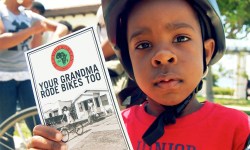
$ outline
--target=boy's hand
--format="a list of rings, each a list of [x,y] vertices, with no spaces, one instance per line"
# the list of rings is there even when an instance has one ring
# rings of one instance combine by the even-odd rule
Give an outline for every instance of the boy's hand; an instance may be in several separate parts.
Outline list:
[[[65,150],[67,149],[67,145],[65,143],[61,142],[62,138],[62,134],[57,130],[51,127],[40,125],[36,125],[33,130],[33,134],[34,134],[27,146],[28,149],[31,150],[39,149],[56,150]]]

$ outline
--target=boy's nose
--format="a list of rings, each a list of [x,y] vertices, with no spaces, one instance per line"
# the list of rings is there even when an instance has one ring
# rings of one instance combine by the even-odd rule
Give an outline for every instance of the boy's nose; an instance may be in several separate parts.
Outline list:
[[[171,64],[175,64],[177,63],[177,59],[176,55],[171,52],[171,51],[166,50],[162,50],[158,52],[153,56],[153,57],[151,62],[154,67],[158,67],[160,65]]]

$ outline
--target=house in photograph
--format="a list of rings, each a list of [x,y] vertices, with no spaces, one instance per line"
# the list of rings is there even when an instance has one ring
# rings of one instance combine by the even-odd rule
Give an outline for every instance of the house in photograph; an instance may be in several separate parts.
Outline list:
[[[72,100],[62,101],[63,100],[59,100],[54,103],[51,103],[47,104],[44,108],[44,116],[45,118],[49,118],[61,115],[64,112],[62,112],[64,107],[67,106],[65,107],[70,107],[71,105]]]
[[[54,103],[50,103],[45,106],[44,105],[44,110],[45,122],[48,124],[62,124],[63,122],[67,122],[66,116],[65,118],[64,112],[65,108],[69,110],[70,112],[71,117],[73,118],[74,122],[87,122],[90,113],[96,115],[100,118],[101,117],[105,117],[113,112],[113,103],[111,102],[108,90],[87,90],[82,93],[79,94],[75,99],[71,100],[59,100]],[[90,108],[89,103],[93,104]]]
[[[92,103],[93,105],[93,110],[92,110],[94,114],[98,114],[99,117],[105,116],[110,113],[113,112],[112,107],[113,104],[112,103],[110,99],[108,94],[109,94],[107,90],[86,90],[86,91],[78,96],[73,102],[75,107],[78,120],[83,120],[88,119],[88,115],[91,108],[89,107],[88,103]]]

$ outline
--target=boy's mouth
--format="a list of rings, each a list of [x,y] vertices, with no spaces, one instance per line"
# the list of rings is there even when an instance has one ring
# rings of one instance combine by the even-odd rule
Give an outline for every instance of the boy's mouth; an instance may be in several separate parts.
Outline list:
[[[165,75],[167,76],[162,76],[157,78],[154,83],[155,86],[166,89],[173,89],[178,87],[179,83],[183,82],[181,79],[175,76],[169,75]]]

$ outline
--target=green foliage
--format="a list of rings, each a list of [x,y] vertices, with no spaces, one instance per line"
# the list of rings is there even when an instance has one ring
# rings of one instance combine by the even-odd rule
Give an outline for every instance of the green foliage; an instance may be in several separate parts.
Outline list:
[[[213,88],[214,95],[231,95],[231,97],[234,93],[234,89],[228,88],[214,87]]]
[[[213,82],[213,86],[218,87],[218,85],[217,82],[218,84],[219,75],[217,74],[212,74]]]
[[[244,112],[250,116],[250,111],[244,111]]]
[[[232,79],[233,77],[234,72],[233,69],[227,69],[220,63],[217,64],[218,67],[216,68],[213,67],[212,70],[213,68],[213,75],[212,73],[213,81],[213,86],[218,87],[218,80],[221,78],[225,78],[223,77],[230,78]]]
[[[223,105],[239,106],[250,107],[250,102],[249,100],[241,99],[224,98],[216,98],[215,96],[214,101],[214,103],[217,103]],[[197,97],[198,101],[202,102],[206,100],[206,99],[205,97],[201,97],[199,96]]]
[[[214,101],[214,103],[221,104],[219,105],[232,106],[237,106],[239,110],[243,111],[250,116],[250,111],[248,110],[242,110],[239,108],[244,107],[250,107],[250,102],[249,100],[241,99],[231,99],[219,98],[215,98]],[[199,102],[204,102],[206,99],[204,97],[200,97],[198,96],[197,98]]]
[[[250,15],[249,11],[250,5],[250,0],[217,0],[221,13],[224,19],[224,25],[226,33],[227,38],[231,38],[235,39],[238,38],[243,38],[247,36],[247,35],[250,31]]]

